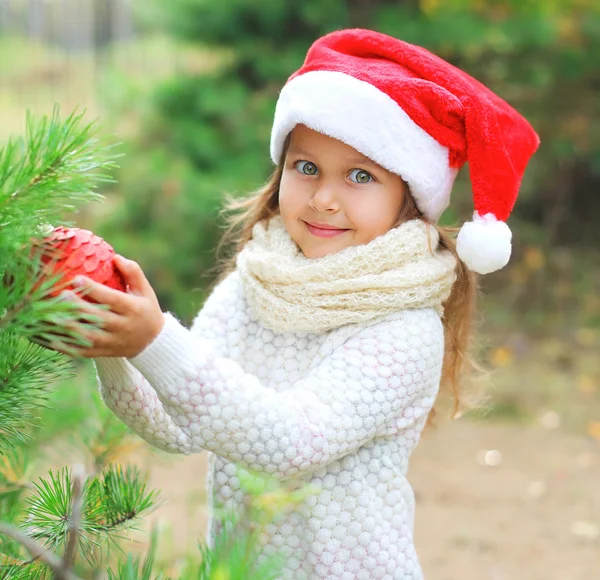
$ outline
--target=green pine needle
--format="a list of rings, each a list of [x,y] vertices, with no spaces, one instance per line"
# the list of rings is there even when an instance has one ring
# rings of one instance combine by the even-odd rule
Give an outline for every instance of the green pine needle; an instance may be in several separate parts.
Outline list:
[[[105,511],[104,515],[106,531],[116,529],[130,523],[142,515],[146,515],[157,504],[159,492],[147,489],[146,478],[141,473],[137,466],[131,465],[124,467],[120,465],[111,465],[102,473],[102,480]]]
[[[198,546],[202,557],[198,571],[186,577],[202,580],[216,580],[220,578],[226,578],[230,580],[274,580],[279,576],[285,560],[283,556],[279,554],[266,558],[259,566],[257,559],[261,552],[257,532],[243,519],[233,512],[227,512],[218,519],[220,530],[215,539],[212,547],[202,544]]]
[[[48,580],[51,578],[51,574],[46,566],[36,562],[27,565],[25,564],[0,565],[0,578],[3,580]]]
[[[25,499],[29,507],[26,514],[24,529],[32,538],[40,540],[45,547],[54,552],[60,552],[65,547],[69,528],[69,519],[73,497],[72,488],[72,480],[70,472],[66,467],[57,472],[49,470],[49,480],[41,479],[33,484],[35,494]]]
[[[126,561],[118,564],[117,572],[115,573],[112,568],[107,570],[108,580],[162,580],[165,578],[162,574],[154,575],[153,570],[157,544],[157,534],[154,528],[151,535],[151,541],[149,550],[147,555],[143,562],[140,556],[134,558],[131,554],[128,554]]]
[[[41,280],[41,251],[36,244],[51,231],[53,223],[71,226],[63,217],[77,208],[78,203],[104,199],[96,190],[100,184],[111,181],[110,172],[116,165],[113,146],[104,146],[96,137],[96,125],[83,123],[83,113],[75,112],[62,121],[56,107],[51,116],[36,120],[28,115],[25,137],[11,139],[0,151],[0,310],[0,455],[0,503],[0,519],[17,523],[25,533],[58,556],[64,555],[71,532],[70,522],[73,505],[73,479],[69,469],[63,468],[31,484],[25,481],[28,454],[35,447],[31,434],[49,412],[53,384],[75,377],[71,361],[58,352],[42,348],[58,336],[66,346],[84,346],[88,344],[81,336],[81,330],[97,324],[97,318],[83,316],[75,305],[49,293],[67,286],[59,274]],[[145,481],[137,468],[112,466],[96,477],[89,477],[83,484],[81,516],[75,546],[78,559],[95,566],[105,546],[116,541],[116,535],[131,527],[155,506],[158,492],[147,490]],[[47,565],[32,560],[25,548],[7,536],[0,538],[0,578],[51,578]],[[115,421],[105,423],[92,445],[102,448],[107,458],[124,433],[123,428],[113,427]],[[152,565],[151,557],[144,564],[143,570],[149,576]],[[66,329],[66,324],[76,322],[76,328]]]
[[[65,210],[72,211],[76,209],[75,202],[99,200],[102,196],[95,192],[95,187],[101,183],[112,181],[108,170],[114,168],[117,155],[113,152],[114,146],[102,145],[96,136],[97,128],[95,123],[83,124],[84,113],[74,112],[63,121],[59,115],[59,109],[56,105],[51,116],[35,120],[27,113],[25,138],[11,139],[0,153],[0,219],[3,226],[19,226],[22,242],[27,242],[31,232],[41,225],[63,214]]]
[[[36,411],[46,404],[49,386],[52,382],[68,375],[69,369],[68,361],[55,352],[44,350],[31,343],[22,344],[18,337],[10,334],[0,333],[0,453],[13,445],[15,440],[25,440],[28,436],[27,431],[37,425]]]
[[[51,221],[74,209],[77,202],[103,199],[95,190],[99,184],[111,180],[109,171],[116,165],[113,147],[104,145],[96,138],[97,129],[94,123],[83,123],[84,114],[76,111],[61,121],[59,111],[56,106],[51,116],[35,120],[28,114],[25,136],[11,139],[0,151],[0,289],[0,453],[18,441],[28,437],[34,427],[38,425],[35,415],[46,403],[48,390],[52,383],[69,377],[70,361],[59,353],[42,349],[31,342],[49,346],[58,333],[65,346],[88,346],[88,342],[81,337],[81,329],[98,324],[98,319],[82,317],[74,304],[49,296],[50,290],[58,285],[59,274],[40,282],[36,273],[40,271],[40,252],[33,252],[35,239],[40,239]],[[77,328],[65,330],[65,323],[78,322]]]
[[[145,480],[137,466],[127,466],[111,465],[98,477],[91,477],[86,480],[83,493],[83,510],[78,541],[78,553],[92,564],[102,556],[102,547],[115,540],[115,534],[125,529],[134,529],[136,522],[149,513],[158,501],[158,491],[148,491]],[[69,531],[69,521],[73,499],[72,478],[69,469],[63,468],[57,472],[49,471],[49,478],[34,483],[34,494],[26,498],[27,509],[23,526],[24,531],[33,538],[38,540],[48,549],[56,553],[62,553],[66,545]]]

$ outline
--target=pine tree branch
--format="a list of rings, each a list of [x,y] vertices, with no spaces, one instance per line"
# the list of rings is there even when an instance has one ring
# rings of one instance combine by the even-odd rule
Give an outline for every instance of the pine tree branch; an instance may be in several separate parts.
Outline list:
[[[132,512],[125,514],[120,518],[102,527],[103,532],[108,532],[136,518],[138,514],[136,511],[132,511]]]
[[[59,110],[56,105],[51,117],[35,121],[28,113],[27,118],[26,138],[12,139],[0,154],[0,215],[6,213],[11,205],[26,204],[21,209],[44,198],[45,204],[34,204],[37,216],[47,213],[56,213],[56,209],[67,208],[60,202],[80,200],[89,201],[103,198],[100,194],[94,193],[93,189],[96,183],[112,181],[105,170],[115,167],[116,154],[109,153],[111,147],[102,145],[95,139],[96,127],[94,122],[82,127],[83,113],[74,112],[62,123],[59,117]],[[19,218],[24,217],[22,212],[16,211]]]
[[[5,453],[16,446],[15,439],[23,442],[30,438],[32,427],[39,426],[39,418],[37,411],[45,406],[48,398],[48,390],[53,381],[67,375],[68,369],[67,360],[60,357],[56,353],[42,349],[32,344],[21,345],[18,337],[0,333],[0,452]]]
[[[43,169],[40,173],[32,177],[28,184],[18,189],[4,199],[4,205],[13,200],[20,194],[26,192],[44,180],[49,178],[53,174],[55,174],[60,166],[64,161],[64,156],[58,155],[51,165]]]
[[[8,536],[22,545],[30,552],[33,557],[32,562],[38,559],[42,561],[51,568],[55,576],[56,580],[83,580],[69,571],[63,573],[63,563],[61,559],[46,549],[39,543],[11,525],[0,523],[0,533]]]
[[[55,580],[79,580],[72,570],[75,558],[77,543],[80,532],[83,498],[84,483],[85,477],[83,466],[76,464],[72,470],[73,478],[71,512],[69,520],[69,530],[68,541],[65,553],[62,559],[47,550],[34,539],[9,525],[0,523],[0,532],[8,535],[28,549],[32,556],[30,560],[18,563],[18,566],[28,566],[40,559],[53,570]]]
[[[69,537],[63,560],[65,574],[70,570],[74,562],[81,518],[83,499],[84,469],[82,465],[78,464],[73,467],[73,497],[69,529]]]
[[[104,146],[96,136],[96,123],[86,123],[82,112],[74,112],[65,119],[60,119],[59,110],[56,106],[51,116],[35,119],[28,113],[25,136],[10,139],[0,150],[0,314],[0,448],[11,448],[14,438],[26,438],[51,382],[66,378],[71,369],[68,359],[55,352],[43,349],[34,344],[27,344],[24,339],[34,342],[38,335],[41,346],[51,346],[49,341],[57,332],[67,345],[82,346],[83,341],[77,329],[61,330],[67,323],[79,320],[75,308],[50,297],[51,290],[63,288],[59,276],[41,275],[38,257],[32,251],[37,240],[46,235],[48,225],[58,218],[64,225],[64,212],[76,209],[75,202],[87,202],[104,198],[94,191],[101,182],[112,182],[109,171],[116,166],[113,146]]]

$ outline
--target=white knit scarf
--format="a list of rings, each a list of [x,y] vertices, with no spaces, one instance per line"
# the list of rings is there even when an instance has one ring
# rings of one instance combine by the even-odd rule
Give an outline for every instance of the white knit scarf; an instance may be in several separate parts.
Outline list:
[[[237,265],[250,306],[266,327],[276,332],[325,332],[347,324],[364,323],[404,309],[435,308],[441,315],[455,279],[456,259],[447,249],[438,249],[439,234],[436,229],[419,220],[411,220],[363,245],[352,246],[321,258],[311,259],[305,257],[286,231],[280,215],[258,223],[253,228],[253,237],[237,256]]]

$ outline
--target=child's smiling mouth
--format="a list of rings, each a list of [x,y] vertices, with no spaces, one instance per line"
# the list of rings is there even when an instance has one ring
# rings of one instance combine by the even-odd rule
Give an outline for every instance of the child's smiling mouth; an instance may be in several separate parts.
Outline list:
[[[333,226],[327,226],[324,224],[315,224],[308,222],[304,222],[309,232],[313,235],[323,238],[330,238],[335,237],[349,231],[348,229],[344,229]]]

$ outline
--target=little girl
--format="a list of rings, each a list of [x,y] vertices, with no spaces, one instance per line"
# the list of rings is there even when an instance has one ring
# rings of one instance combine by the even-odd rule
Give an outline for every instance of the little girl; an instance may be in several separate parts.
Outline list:
[[[91,346],[77,354],[94,358],[103,398],[118,417],[152,445],[173,453],[212,452],[209,482],[214,503],[234,508],[244,500],[235,466],[280,478],[313,484],[319,490],[298,509],[265,529],[265,555],[280,551],[287,555],[285,579],[418,579],[423,577],[413,540],[415,498],[406,477],[408,464],[441,387],[455,389],[467,338],[474,285],[472,271],[486,273],[503,267],[509,260],[511,235],[505,221],[513,207],[526,163],[539,145],[536,133],[514,109],[471,77],[426,50],[373,31],[354,29],[330,33],[313,43],[301,68],[289,78],[278,99],[271,139],[271,157],[278,167],[266,187],[243,203],[241,245],[232,268],[218,284],[188,331],[171,313],[162,313],[152,289],[137,264],[118,259],[131,291],[125,294],[85,280],[89,295],[111,307],[106,313],[82,301],[80,306],[103,317],[103,330],[87,333]],[[457,170],[469,160],[476,212],[454,241],[434,224],[447,206]]]

